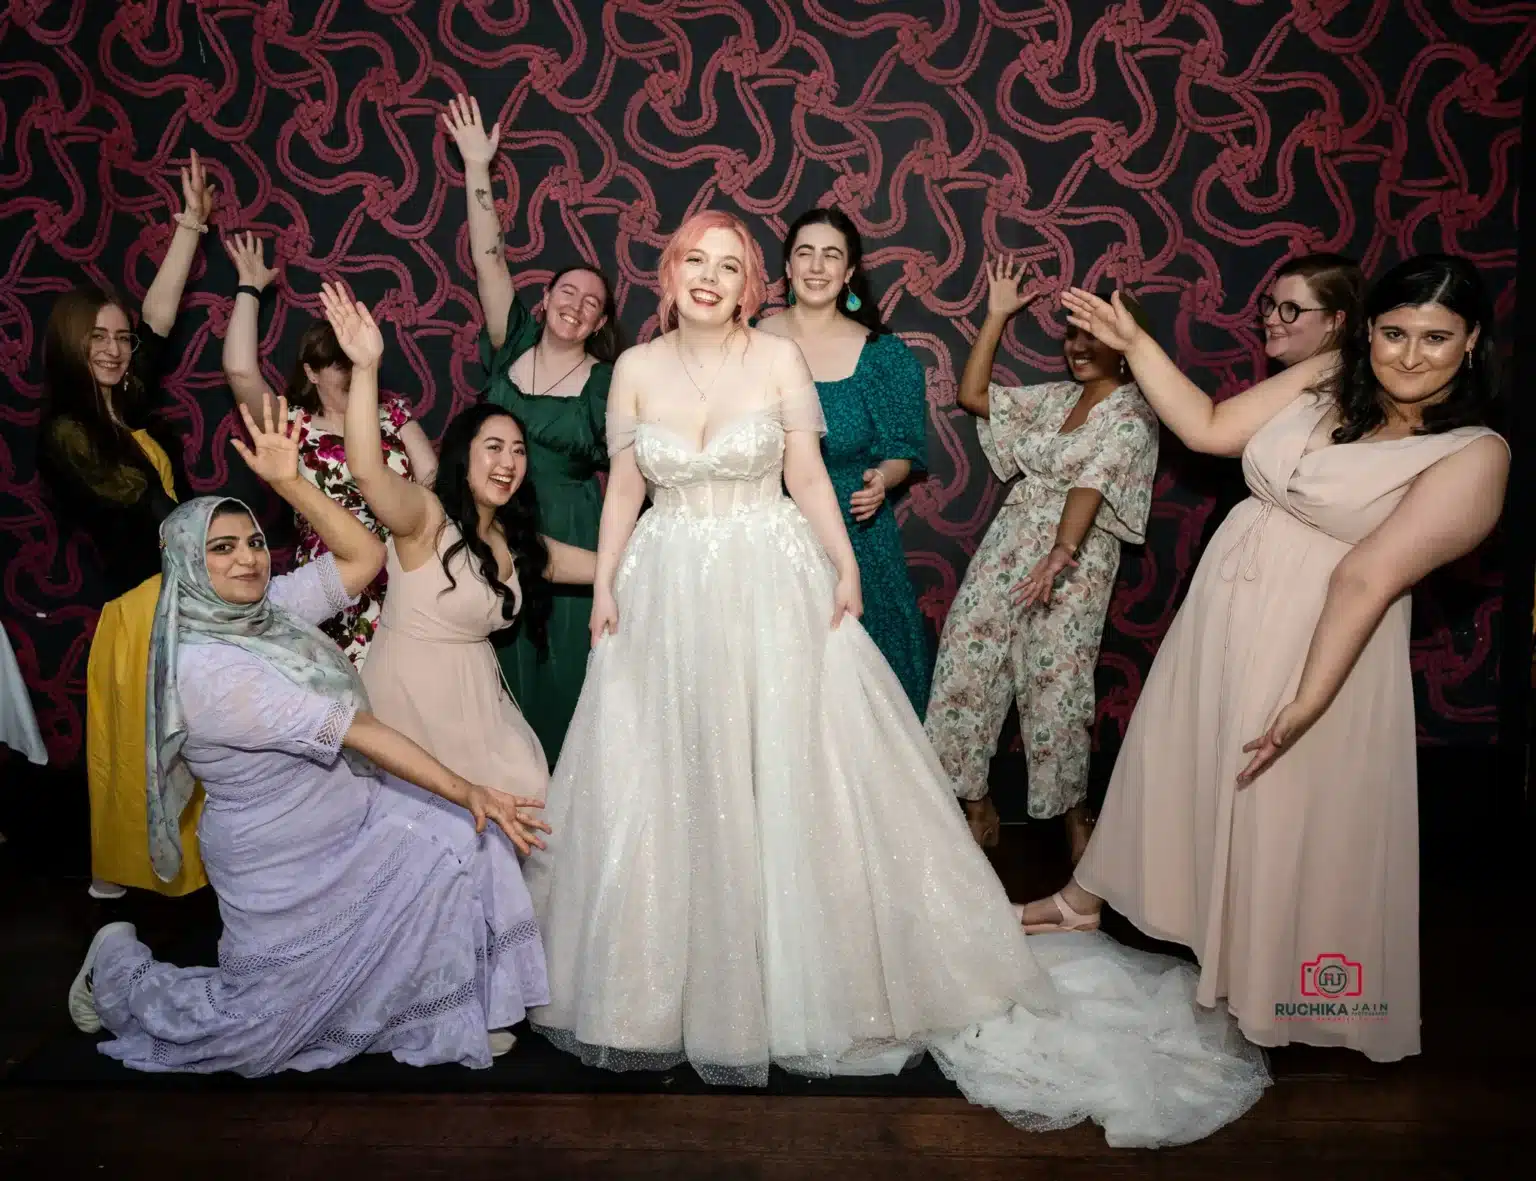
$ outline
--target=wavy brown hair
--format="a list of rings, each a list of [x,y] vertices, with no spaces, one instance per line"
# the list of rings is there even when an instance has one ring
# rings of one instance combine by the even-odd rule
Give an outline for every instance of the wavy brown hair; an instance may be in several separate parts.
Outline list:
[[[126,367],[124,378],[111,392],[115,418],[90,368],[90,338],[102,308],[114,305],[123,311],[132,331],[139,331],[123,302],[115,294],[94,285],[80,285],[56,299],[43,330],[41,353],[43,373],[44,427],[59,418],[71,418],[84,432],[99,460],[148,468],[143,452],[132,437],[131,431],[146,425],[148,395],[131,363]]]

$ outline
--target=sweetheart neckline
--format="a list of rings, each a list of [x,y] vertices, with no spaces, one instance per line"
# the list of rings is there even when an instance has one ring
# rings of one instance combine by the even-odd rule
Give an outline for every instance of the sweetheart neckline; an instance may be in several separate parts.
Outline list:
[[[702,446],[696,446],[678,432],[658,422],[649,422],[643,421],[637,424],[637,429],[642,428],[668,436],[693,456],[707,455],[717,443],[740,427],[755,419],[760,419],[770,411],[766,409],[747,412],[738,416],[726,425],[718,428]]]

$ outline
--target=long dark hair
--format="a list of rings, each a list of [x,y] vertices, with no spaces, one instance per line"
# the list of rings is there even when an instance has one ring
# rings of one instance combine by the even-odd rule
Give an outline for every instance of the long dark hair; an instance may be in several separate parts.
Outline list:
[[[350,373],[351,362],[340,345],[333,328],[327,320],[317,319],[308,327],[300,338],[296,359],[284,390],[288,404],[314,414],[319,413],[321,406],[317,387],[309,380],[305,366],[318,371],[336,364]]]
[[[1332,384],[1341,422],[1332,434],[1335,443],[1355,442],[1386,422],[1381,386],[1371,365],[1370,326],[1378,318],[1399,308],[1438,305],[1460,317],[1469,331],[1478,330],[1478,340],[1446,388],[1446,397],[1423,409],[1422,424],[1415,433],[1434,434],[1469,425],[1488,425],[1495,416],[1498,388],[1497,359],[1491,298],[1477,269],[1466,260],[1445,254],[1422,254],[1402,262],[1373,282],[1364,297],[1361,321],[1355,332],[1341,343],[1341,360]]]
[[[552,609],[553,590],[546,576],[549,559],[548,548],[540,533],[538,504],[532,478],[527,474],[509,501],[494,512],[512,554],[522,595],[521,614],[516,613],[513,591],[499,579],[498,561],[490,545],[479,536],[479,511],[469,483],[470,447],[487,421],[500,417],[512,420],[527,439],[523,424],[506,410],[491,403],[480,403],[462,412],[450,422],[442,438],[434,489],[449,519],[457,526],[460,536],[442,555],[442,564],[451,589],[457,586],[450,564],[460,551],[467,550],[477,563],[482,577],[501,599],[503,619],[522,627],[541,653],[547,648],[548,624]]]
[[[614,287],[606,275],[594,266],[583,262],[577,262],[562,267],[553,273],[546,286],[546,292],[552,293],[561,278],[574,272],[586,272],[599,278],[604,288],[603,324],[585,342],[585,352],[600,362],[613,364],[624,350],[625,344],[623,329],[619,317]],[[540,333],[542,338],[543,328],[541,324]]]
[[[1363,272],[1356,261],[1344,255],[1326,252],[1314,252],[1288,260],[1275,272],[1274,281],[1291,276],[1301,277],[1324,312],[1331,318],[1341,312],[1346,316],[1342,325],[1329,331],[1324,348],[1337,348],[1359,331],[1361,314],[1361,298],[1365,283]]]
[[[891,331],[881,319],[877,302],[864,269],[862,240],[855,225],[842,211],[834,207],[811,209],[801,214],[789,227],[782,244],[783,267],[787,273],[797,237],[804,228],[813,225],[826,225],[834,229],[844,238],[847,248],[847,260],[852,272],[846,285],[837,298],[838,311],[868,329],[868,341]],[[849,295],[857,296],[858,306],[852,310],[848,306]]]
[[[65,416],[78,424],[101,462],[131,465],[149,471],[149,464],[130,431],[147,425],[147,393],[131,361],[121,382],[112,390],[112,404],[120,421],[115,420],[90,367],[90,340],[99,313],[104,307],[115,306],[123,310],[132,331],[138,331],[120,298],[94,285],[80,285],[63,294],[54,302],[44,329],[41,352],[44,394],[44,426]]]

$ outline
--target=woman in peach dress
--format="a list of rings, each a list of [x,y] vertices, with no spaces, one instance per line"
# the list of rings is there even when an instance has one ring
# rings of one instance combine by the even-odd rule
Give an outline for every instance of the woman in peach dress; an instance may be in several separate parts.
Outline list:
[[[1126,735],[1095,834],[1068,887],[1022,909],[1028,932],[1094,929],[1104,900],[1150,935],[1192,947],[1202,965],[1197,1000],[1209,1007],[1224,999],[1248,1040],[1267,1047],[1296,1042],[1358,1049],[1374,1060],[1392,1061],[1418,1052],[1418,848],[1414,705],[1409,663],[1410,589],[1426,574],[1475,548],[1493,529],[1501,508],[1510,455],[1503,440],[1486,426],[1494,405],[1490,298],[1473,266],[1458,258],[1428,254],[1398,265],[1366,293],[1363,329],[1338,352],[1318,355],[1216,406],[1196,388],[1121,307],[1075,289],[1063,298],[1073,322],[1123,351],[1146,397],[1173,432],[1195,451],[1240,457],[1251,494],[1216,531],[1153,666]]]
[[[531,494],[524,488],[528,460],[521,426],[504,409],[488,404],[474,406],[450,422],[442,441],[432,490],[404,478],[386,463],[379,439],[377,367],[383,350],[382,335],[365,307],[328,284],[321,290],[325,313],[353,367],[344,431],[353,477],[377,520],[387,529],[388,591],[362,676],[375,714],[461,775],[472,773],[523,798],[544,799],[549,769],[539,740],[504,686],[490,636],[511,627],[523,627],[537,647],[545,644],[554,582],[591,585],[596,555],[539,535]]]

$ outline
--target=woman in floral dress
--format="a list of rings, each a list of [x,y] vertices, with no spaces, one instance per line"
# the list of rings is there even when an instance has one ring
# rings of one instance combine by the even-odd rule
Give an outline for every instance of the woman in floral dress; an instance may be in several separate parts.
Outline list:
[[[1020,291],[1021,274],[1010,260],[990,265],[988,312],[963,373],[958,403],[976,416],[982,449],[999,480],[1018,477],[972,560],[943,628],[926,719],[926,731],[965,805],[973,833],[987,847],[998,841],[998,817],[987,796],[990,763],[1011,702],[1017,702],[1028,763],[1029,816],[1040,820],[1065,814],[1074,865],[1092,833],[1086,803],[1090,726],[1095,709],[1094,674],[1103,626],[1124,542],[1143,543],[1157,459],[1158,421],[1127,374],[1122,356],[1079,328],[1068,329],[1063,347],[1072,379],[1019,388],[989,383],[993,359],[1004,325],[1035,297]]]
[[[284,392],[291,420],[297,425],[301,470],[304,476],[384,540],[389,536],[365,502],[348,467],[343,434],[351,367],[328,322],[318,318],[300,338],[298,355]],[[261,294],[277,275],[265,265],[263,244],[249,233],[226,239],[226,249],[236,266],[239,284],[224,346],[223,370],[238,404],[257,413],[272,392],[261,373],[258,358],[258,313]],[[438,463],[430,441],[403,399],[393,396],[380,401],[380,425],[385,461],[403,477],[430,487]],[[387,580],[384,570],[353,604],[320,626],[360,669],[378,622]],[[303,566],[327,552],[324,542],[303,517],[296,517],[298,535],[295,562]]]
[[[933,653],[908,570],[902,536],[890,502],[901,486],[926,464],[927,400],[923,367],[905,343],[884,325],[862,268],[862,243],[854,223],[834,207],[803,213],[792,225],[783,242],[784,266],[790,289],[789,309],[761,323],[764,332],[790,337],[799,346],[814,376],[827,430],[821,447],[858,563],[865,601],[864,626],[899,679],[919,719],[927,705]]]

